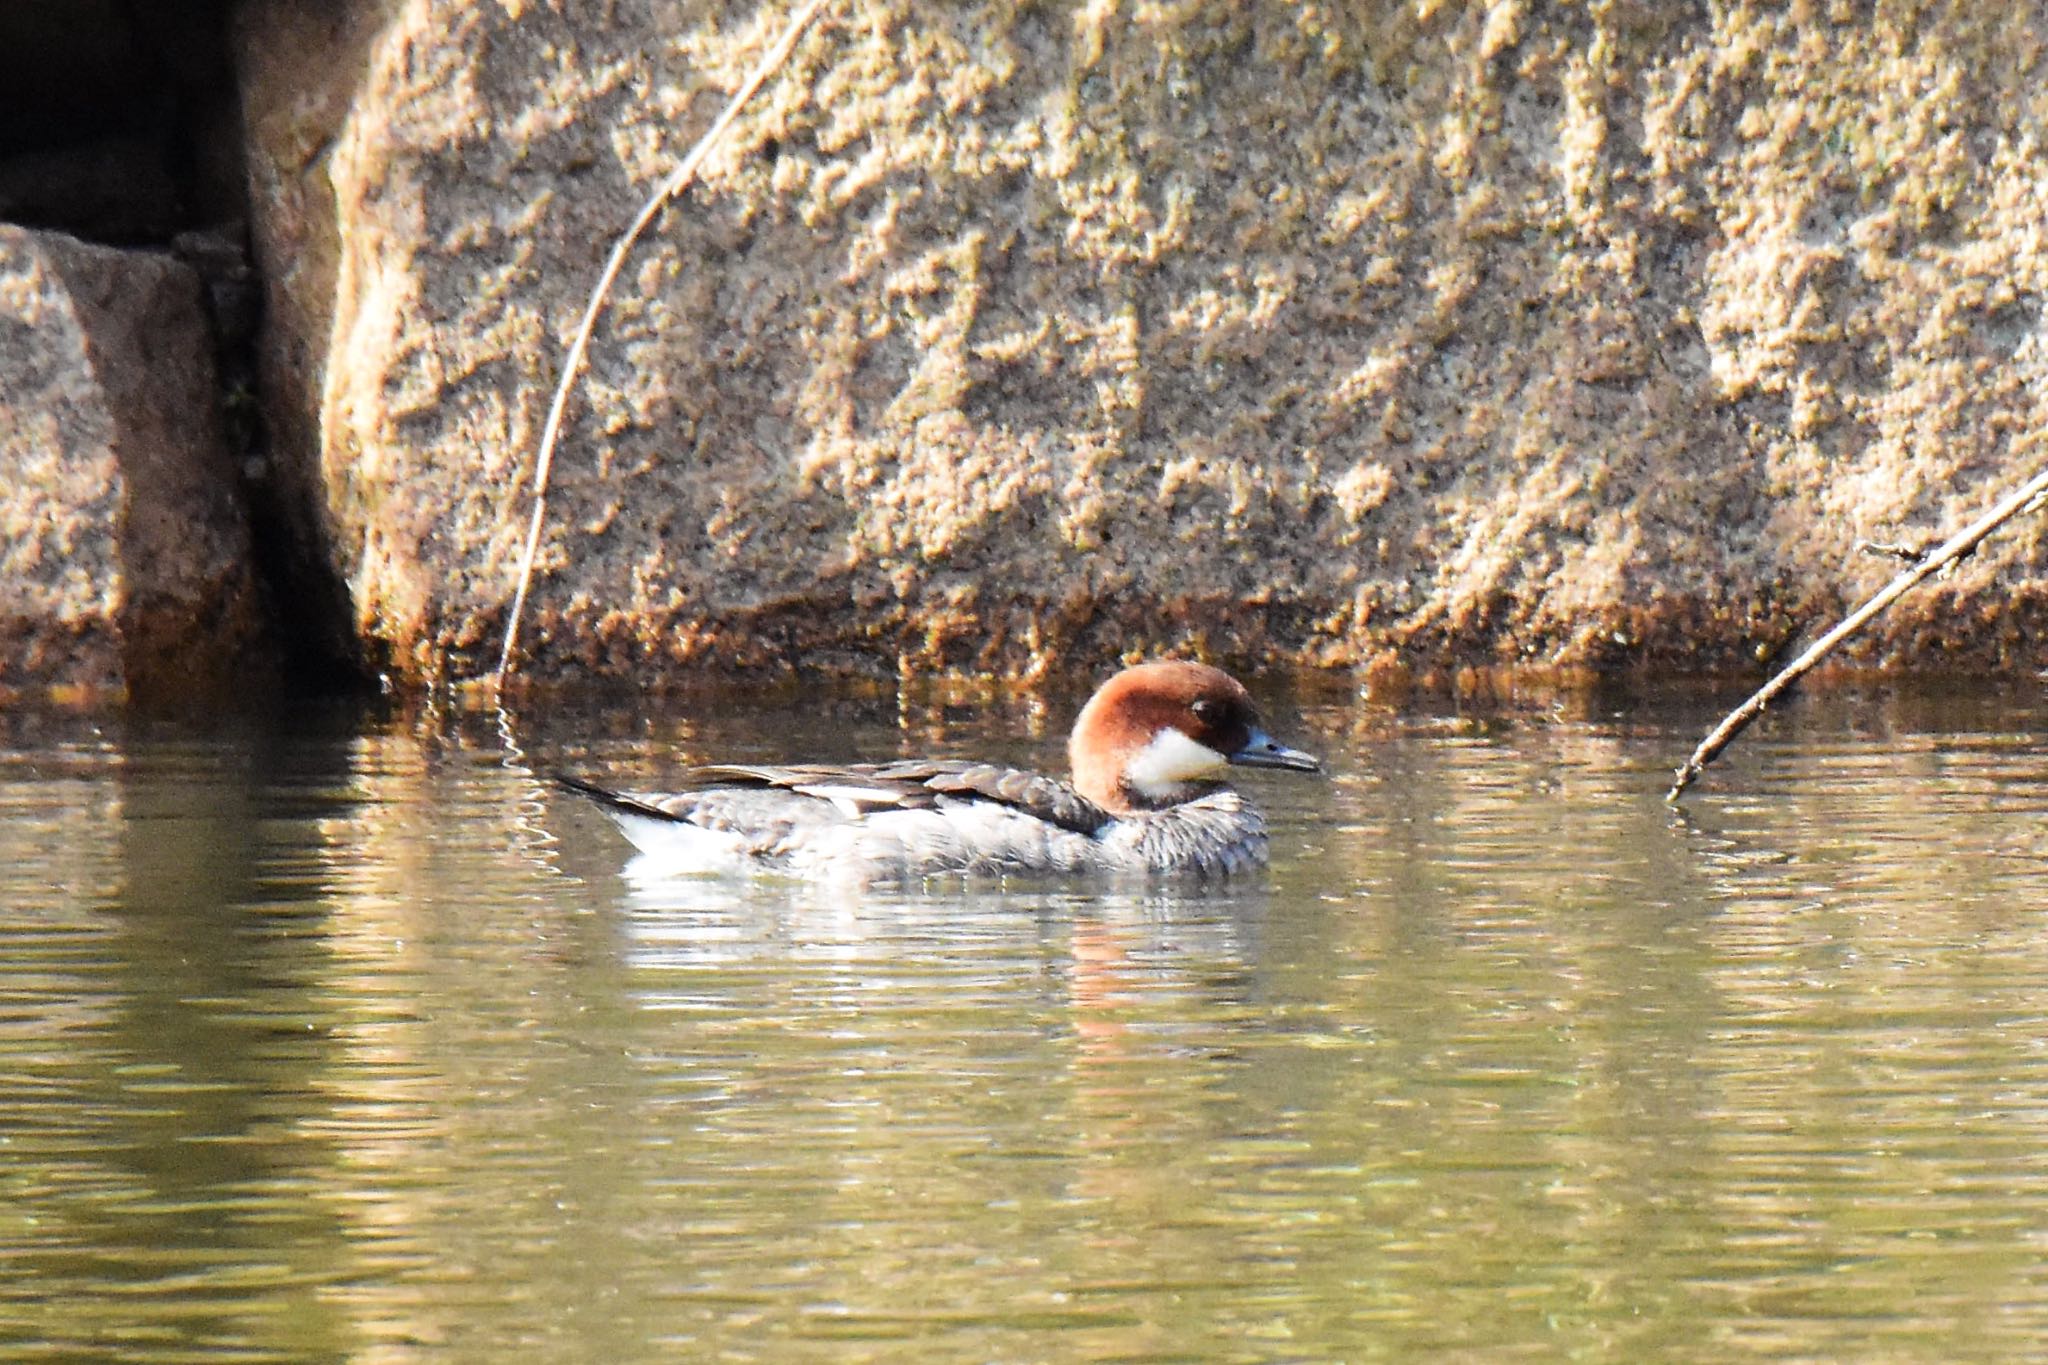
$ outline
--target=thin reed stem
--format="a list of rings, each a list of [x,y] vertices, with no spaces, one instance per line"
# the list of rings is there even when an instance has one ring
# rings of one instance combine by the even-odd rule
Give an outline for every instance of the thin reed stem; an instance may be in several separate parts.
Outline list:
[[[596,324],[616,279],[638,239],[667,202],[686,188],[760,86],[784,64],[799,38],[827,0],[809,0],[792,19],[704,135],[648,200],[615,244],[597,282],[564,359],[542,433],[533,476],[533,508],[493,686],[501,689],[510,673],[546,516],[546,501],[556,447],[572,387],[579,374]]]

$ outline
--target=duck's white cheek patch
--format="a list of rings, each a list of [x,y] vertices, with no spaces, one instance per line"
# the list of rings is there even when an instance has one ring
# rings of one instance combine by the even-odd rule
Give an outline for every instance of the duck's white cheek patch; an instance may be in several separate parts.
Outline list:
[[[1177,729],[1168,728],[1159,732],[1126,766],[1126,779],[1132,789],[1145,796],[1159,798],[1171,796],[1187,784],[1215,776],[1227,767],[1226,755],[1196,741]]]

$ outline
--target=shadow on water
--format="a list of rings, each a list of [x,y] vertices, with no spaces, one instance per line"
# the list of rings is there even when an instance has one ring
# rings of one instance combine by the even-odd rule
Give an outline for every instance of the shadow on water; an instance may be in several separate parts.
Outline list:
[[[948,888],[847,897],[764,881],[628,881],[624,845],[598,814],[533,779],[555,766],[648,780],[693,759],[975,752],[1056,767],[1066,711],[1057,703],[773,699],[665,720],[624,708],[492,720],[323,710],[213,727],[10,716],[0,723],[0,1152],[0,1340],[18,1349],[110,1359],[308,1359],[433,1349],[482,1358],[1318,1358],[1497,1350],[1705,1361],[1738,1352],[1945,1359],[2025,1353],[2048,1326],[2048,1190],[2037,1139],[2048,1105],[2047,840],[2031,696],[1842,693],[1799,702],[1744,741],[1679,813],[1659,799],[1670,768],[1714,717],[1705,702],[1598,699],[1380,708],[1308,691],[1274,699],[1276,727],[1332,759],[1328,781],[1253,780],[1276,830],[1271,874],[1216,889]]]

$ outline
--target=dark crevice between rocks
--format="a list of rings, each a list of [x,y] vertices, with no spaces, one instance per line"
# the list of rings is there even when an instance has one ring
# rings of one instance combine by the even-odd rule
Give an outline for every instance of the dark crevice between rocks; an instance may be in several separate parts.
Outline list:
[[[292,691],[320,694],[363,690],[369,679],[355,648],[347,590],[320,538],[319,517],[277,474],[258,396],[262,290],[249,253],[248,194],[231,26],[237,0],[5,0],[0,9],[0,220],[123,248],[168,252],[191,266],[202,278],[215,349],[222,428],[252,539],[252,558],[271,638]]]

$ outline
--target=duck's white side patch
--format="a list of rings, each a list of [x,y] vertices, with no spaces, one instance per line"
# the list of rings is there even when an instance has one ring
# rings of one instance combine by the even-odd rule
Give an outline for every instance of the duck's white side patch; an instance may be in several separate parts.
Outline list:
[[[1226,769],[1228,761],[1225,755],[1193,739],[1178,729],[1167,728],[1160,731],[1126,766],[1125,779],[1133,791],[1149,799],[1166,800],[1178,795],[1188,784],[1215,777]]]
[[[894,793],[869,786],[822,784],[805,784],[794,789],[802,794],[830,801],[841,816],[848,820],[857,819],[870,807],[885,807],[893,804],[896,798]]]
[[[660,872],[666,875],[735,871],[746,864],[742,840],[731,832],[711,830],[679,820],[667,820],[610,808],[606,812],[641,853],[642,873]]]

